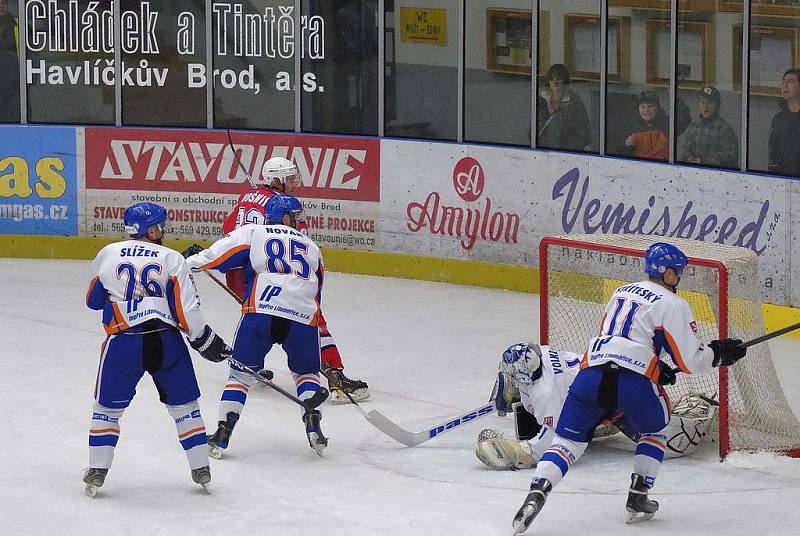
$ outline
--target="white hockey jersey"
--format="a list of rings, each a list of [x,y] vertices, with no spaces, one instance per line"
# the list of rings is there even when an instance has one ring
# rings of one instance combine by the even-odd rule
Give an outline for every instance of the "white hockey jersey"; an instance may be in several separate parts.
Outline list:
[[[542,376],[532,383],[515,382],[519,390],[521,401],[526,410],[533,415],[542,426],[537,437],[530,441],[533,452],[534,460],[538,460],[544,452],[549,447],[557,425],[559,416],[570,386],[580,369],[581,356],[577,353],[564,351],[559,352],[543,344],[541,348]]]
[[[249,224],[236,229],[213,244],[210,248],[186,259],[192,268],[215,269],[224,272],[232,268],[243,267],[247,285],[242,308],[242,313],[259,313],[282,317],[309,325],[319,325],[320,309],[324,271],[321,252],[314,242],[302,233],[290,227],[282,225],[257,225]]]
[[[200,310],[200,303],[191,271],[181,254],[167,247],[141,240],[127,240],[106,245],[97,255],[91,266],[93,276],[86,294],[87,307],[97,310],[103,310],[103,324],[107,334],[116,334],[150,320],[156,319],[181,329],[193,340],[203,333],[205,321]]]
[[[626,284],[616,289],[605,309],[599,336],[591,340],[581,366],[583,368],[611,362],[644,375],[657,383],[659,374],[659,358],[666,353],[683,372],[704,374],[712,372],[713,350],[702,343],[696,335],[697,325],[688,302],[668,289],[652,281],[646,280],[636,283]]]

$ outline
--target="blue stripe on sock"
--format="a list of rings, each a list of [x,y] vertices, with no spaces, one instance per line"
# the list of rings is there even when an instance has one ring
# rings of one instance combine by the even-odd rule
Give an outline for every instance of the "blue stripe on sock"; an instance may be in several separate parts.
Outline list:
[[[106,434],[108,435],[89,436],[89,447],[109,446],[116,447],[119,437],[119,436],[110,434]]]
[[[244,405],[246,401],[247,396],[244,392],[237,390],[224,390],[221,397],[221,401],[230,401],[237,402]]]
[[[181,444],[184,450],[188,450],[194,447],[199,445],[203,445],[207,443],[207,437],[206,433],[198,433],[180,441]]]
[[[313,382],[303,382],[298,385],[296,389],[298,398],[299,396],[300,398],[302,394],[310,391],[312,395],[320,388],[320,384]]]
[[[562,474],[562,476],[566,474],[569,468],[569,466],[565,460],[560,456],[550,451],[546,451],[541,457],[541,461],[548,461],[555,464],[560,470]]]
[[[662,462],[664,457],[664,451],[655,446],[651,444],[645,443],[638,443],[635,453],[637,455],[644,455],[652,458],[658,461],[658,462]]]

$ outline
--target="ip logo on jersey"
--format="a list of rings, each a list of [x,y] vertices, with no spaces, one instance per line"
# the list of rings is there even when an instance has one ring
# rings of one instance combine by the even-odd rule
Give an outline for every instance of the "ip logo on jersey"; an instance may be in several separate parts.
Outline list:
[[[453,172],[453,183],[457,194],[466,202],[472,202],[478,199],[483,192],[485,183],[485,174],[483,168],[477,160],[471,157],[464,157],[455,166]]]

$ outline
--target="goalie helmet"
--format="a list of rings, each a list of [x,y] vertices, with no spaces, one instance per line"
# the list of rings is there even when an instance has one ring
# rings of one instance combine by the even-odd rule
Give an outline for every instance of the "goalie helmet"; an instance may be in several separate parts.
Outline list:
[[[151,227],[157,225],[161,226],[162,233],[167,220],[167,211],[163,206],[153,203],[145,202],[135,204],[127,208],[123,216],[123,221],[125,230],[131,238],[140,238],[145,236]]]
[[[653,244],[647,249],[644,259],[645,263],[644,270],[647,275],[654,277],[659,277],[663,275],[667,268],[671,268],[680,276],[683,270],[688,263],[688,258],[679,248],[671,244],[663,242],[658,242]]]
[[[501,370],[512,377],[516,385],[531,384],[541,377],[542,373],[541,364],[541,350],[538,344],[530,342],[526,342],[513,345],[506,349],[503,354],[501,364]]]
[[[266,203],[264,209],[267,224],[282,224],[284,214],[289,214],[295,222],[300,221],[303,210],[302,205],[298,199],[290,195],[284,194],[277,194],[269,198]]]
[[[262,178],[268,186],[273,180],[277,180],[280,184],[284,193],[291,193],[294,189],[300,185],[300,176],[297,166],[291,161],[282,157],[273,157],[266,161],[262,168]]]

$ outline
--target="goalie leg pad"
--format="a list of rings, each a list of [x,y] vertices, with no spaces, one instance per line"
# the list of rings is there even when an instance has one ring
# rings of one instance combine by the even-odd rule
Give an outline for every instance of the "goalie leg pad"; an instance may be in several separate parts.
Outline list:
[[[528,441],[521,441],[505,438],[501,432],[495,430],[487,429],[479,434],[475,452],[479,460],[492,469],[503,470],[515,470],[534,467],[535,463],[532,454],[531,446]]]
[[[527,440],[537,437],[541,429],[542,425],[538,423],[534,416],[527,411],[521,401],[513,404],[513,409],[515,425],[516,436],[518,440]]]

